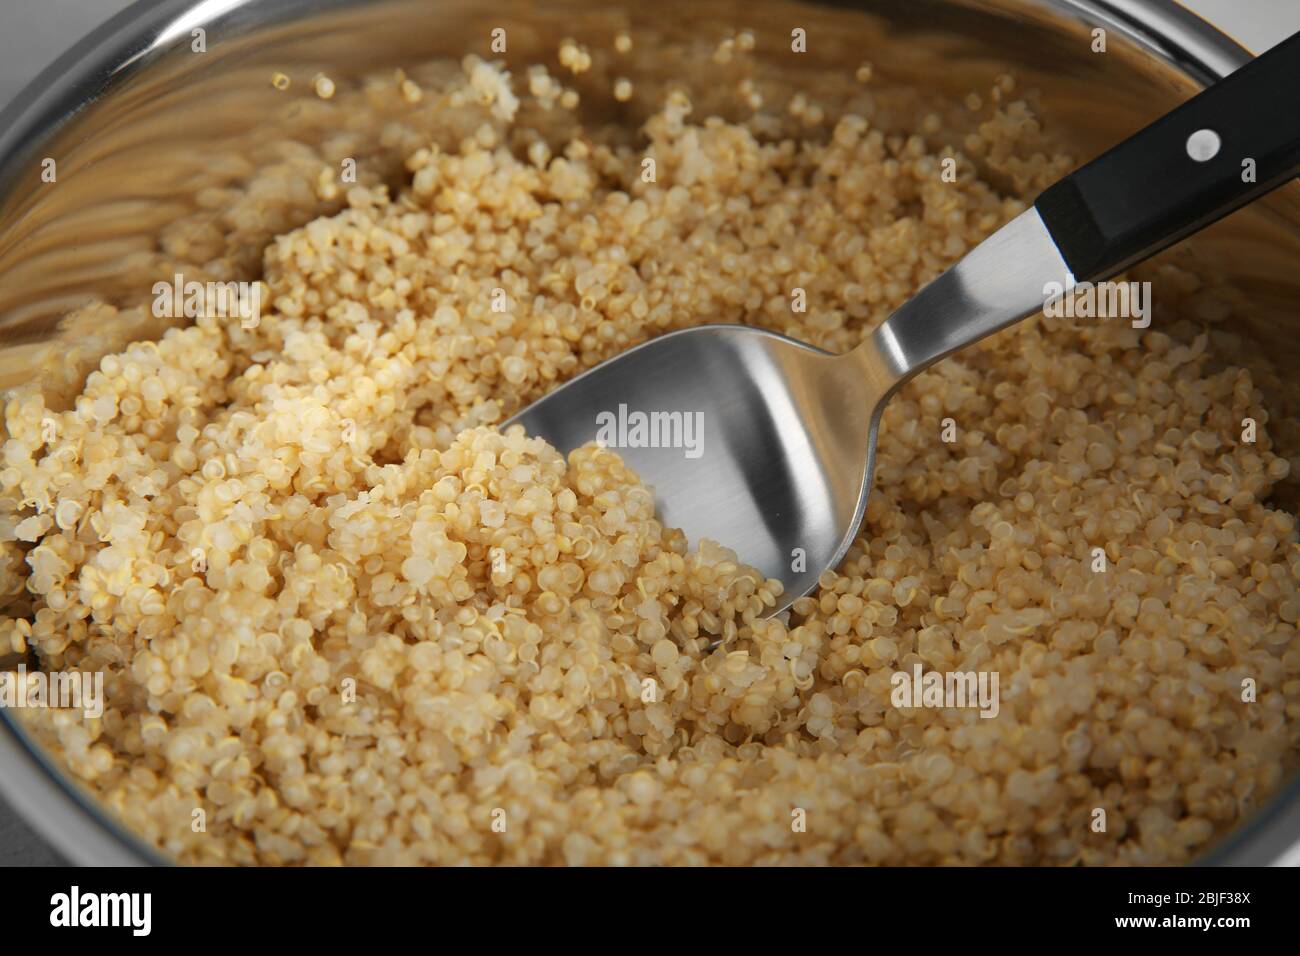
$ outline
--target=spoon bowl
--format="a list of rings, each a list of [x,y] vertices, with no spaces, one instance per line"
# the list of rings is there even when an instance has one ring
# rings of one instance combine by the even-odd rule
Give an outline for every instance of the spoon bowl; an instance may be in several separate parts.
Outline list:
[[[838,563],[850,546],[864,510],[883,390],[862,362],[863,352],[841,358],[767,330],[737,325],[710,325],[671,333],[631,349],[577,377],[511,419],[565,452],[593,441],[614,448],[654,493],[658,517],[666,526],[683,528],[693,548],[706,538],[734,550],[742,561],[784,584],[778,610],[814,587],[822,571]]]

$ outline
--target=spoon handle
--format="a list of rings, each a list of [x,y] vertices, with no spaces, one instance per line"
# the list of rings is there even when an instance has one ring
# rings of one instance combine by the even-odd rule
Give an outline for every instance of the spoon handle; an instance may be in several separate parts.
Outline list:
[[[893,388],[936,361],[1040,310],[1052,298],[1082,282],[1102,280],[1164,249],[1300,174],[1300,34],[1296,34],[1045,190],[1031,208],[1000,229],[913,297],[881,325],[864,351],[872,371]]]
[[[1297,176],[1300,171],[1300,32],[1244,66],[1044,191],[1034,203],[1078,281],[1104,279],[1154,254]]]

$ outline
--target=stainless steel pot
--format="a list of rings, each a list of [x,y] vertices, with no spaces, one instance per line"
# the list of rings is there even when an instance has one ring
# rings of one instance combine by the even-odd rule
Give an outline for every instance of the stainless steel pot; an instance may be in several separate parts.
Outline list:
[[[42,375],[54,385],[75,383],[106,350],[149,329],[67,327],[60,317],[94,294],[126,306],[144,300],[153,282],[196,253],[184,243],[157,241],[171,223],[194,220],[193,244],[211,241],[201,228],[219,220],[259,167],[285,160],[286,140],[328,148],[338,116],[314,111],[310,96],[290,101],[267,80],[280,72],[305,85],[321,70],[342,84],[373,71],[486,48],[493,27],[510,26],[510,63],[524,65],[565,36],[607,45],[617,30],[656,31],[668,42],[691,31],[747,26],[759,34],[759,49],[779,49],[794,22],[817,38],[822,64],[842,62],[847,71],[868,57],[878,73],[951,95],[986,85],[1010,66],[1023,86],[1040,90],[1040,110],[1085,160],[1249,58],[1237,44],[1170,0],[844,0],[827,5],[767,0],[610,5],[584,0],[498,0],[142,0],[71,49],[0,113],[0,388]],[[1239,332],[1258,358],[1262,388],[1283,381],[1300,339],[1292,306],[1300,292],[1300,192],[1293,184],[1196,238],[1197,247],[1250,299],[1253,325]],[[85,864],[159,863],[165,860],[118,825],[0,710],[0,790],[68,859]],[[1295,861],[1300,841],[1300,782],[1293,780],[1204,860],[1235,865]],[[351,143],[396,173],[379,124],[351,131]],[[230,278],[251,278],[259,264],[252,248],[216,250]],[[288,207],[257,225],[267,238],[320,212]],[[1276,420],[1300,426],[1289,388],[1269,393]],[[57,158],[58,189],[42,188],[42,159]],[[1108,32],[1108,52],[1092,53],[1088,35],[1098,26]]]

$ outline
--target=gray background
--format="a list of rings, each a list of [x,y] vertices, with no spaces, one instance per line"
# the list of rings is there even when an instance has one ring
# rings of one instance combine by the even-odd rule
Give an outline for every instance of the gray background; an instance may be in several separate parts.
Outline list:
[[[129,5],[130,0],[0,0],[0,105],[5,104],[50,61],[100,23]],[[1300,0],[1183,0],[1185,4],[1235,37],[1243,45],[1258,53],[1300,29]],[[16,816],[10,808],[0,801],[0,865],[52,865],[62,860]]]

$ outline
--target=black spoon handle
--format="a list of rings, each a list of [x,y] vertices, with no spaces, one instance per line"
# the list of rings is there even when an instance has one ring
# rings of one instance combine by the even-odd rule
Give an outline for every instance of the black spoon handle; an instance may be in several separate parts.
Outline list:
[[[1300,171],[1300,36],[1299,32],[1044,191],[1034,203],[1077,281],[1101,280],[1172,244],[1295,177]]]

